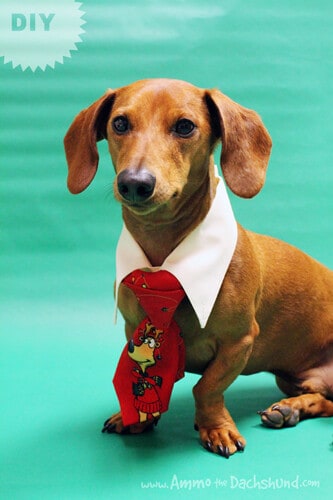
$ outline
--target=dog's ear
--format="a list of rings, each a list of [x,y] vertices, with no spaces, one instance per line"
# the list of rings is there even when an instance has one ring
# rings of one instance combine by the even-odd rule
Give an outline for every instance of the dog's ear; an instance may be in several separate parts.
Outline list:
[[[214,135],[222,140],[221,167],[226,182],[230,189],[237,195],[244,198],[250,198],[256,195],[261,189],[265,181],[266,172],[272,144],[270,137],[258,114],[251,110],[243,107],[236,103],[216,89],[212,89],[205,92],[205,98],[211,119],[212,127]]]
[[[67,183],[69,191],[74,194],[78,194],[88,187],[96,174],[99,158],[96,142],[106,138],[106,125],[111,109],[114,100],[115,94],[110,90],[99,99],[87,108],[81,111],[76,117],[68,130],[64,140],[65,152],[68,165],[68,176]]]

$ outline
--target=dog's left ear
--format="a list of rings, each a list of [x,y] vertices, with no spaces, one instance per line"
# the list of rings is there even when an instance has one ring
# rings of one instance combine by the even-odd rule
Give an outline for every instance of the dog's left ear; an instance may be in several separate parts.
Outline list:
[[[244,198],[250,198],[256,195],[261,189],[265,181],[266,172],[272,144],[270,136],[258,114],[251,110],[243,107],[215,89],[205,91],[205,99],[210,115],[214,134],[222,139],[221,167],[226,182],[230,189],[237,195]]]
[[[96,143],[106,137],[106,123],[110,113],[115,96],[114,92],[110,90],[87,108],[81,111],[76,117],[68,130],[64,140],[65,152],[68,165],[68,176],[67,183],[69,191],[75,195],[86,189],[93,179],[97,170],[99,158]]]

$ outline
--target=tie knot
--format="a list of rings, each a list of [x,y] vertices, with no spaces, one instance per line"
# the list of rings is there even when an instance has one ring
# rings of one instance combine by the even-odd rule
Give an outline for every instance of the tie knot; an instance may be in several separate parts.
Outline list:
[[[143,289],[147,289],[165,291],[172,291],[182,289],[181,285],[176,277],[169,272],[164,270],[153,272],[140,270],[136,270],[127,275],[123,282],[126,286],[133,287],[137,287]]]
[[[139,303],[143,308],[155,327],[165,330],[169,325],[172,319],[174,312],[185,295],[184,291],[177,278],[167,271],[162,270],[155,272],[136,270],[131,273],[123,280],[123,284],[132,290],[135,294]]]

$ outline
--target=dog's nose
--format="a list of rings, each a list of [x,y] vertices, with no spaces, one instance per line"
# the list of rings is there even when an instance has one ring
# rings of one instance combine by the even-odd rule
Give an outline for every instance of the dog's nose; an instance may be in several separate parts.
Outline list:
[[[117,180],[118,190],[121,196],[126,200],[132,202],[141,202],[149,198],[152,194],[154,190],[156,182],[156,178],[146,169],[126,169],[119,173]]]

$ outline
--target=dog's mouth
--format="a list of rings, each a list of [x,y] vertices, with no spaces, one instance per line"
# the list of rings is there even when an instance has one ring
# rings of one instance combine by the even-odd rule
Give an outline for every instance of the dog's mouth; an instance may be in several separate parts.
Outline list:
[[[137,202],[132,202],[121,199],[121,204],[129,210],[137,215],[146,215],[156,210],[159,206],[159,205],[147,200],[147,201],[139,203]]]
[[[123,207],[127,209],[137,215],[147,215],[154,212],[159,209],[169,204],[173,200],[177,199],[179,195],[178,191],[175,191],[172,195],[166,198],[165,196],[153,196],[143,201],[134,201],[125,199],[117,193],[116,197]]]

